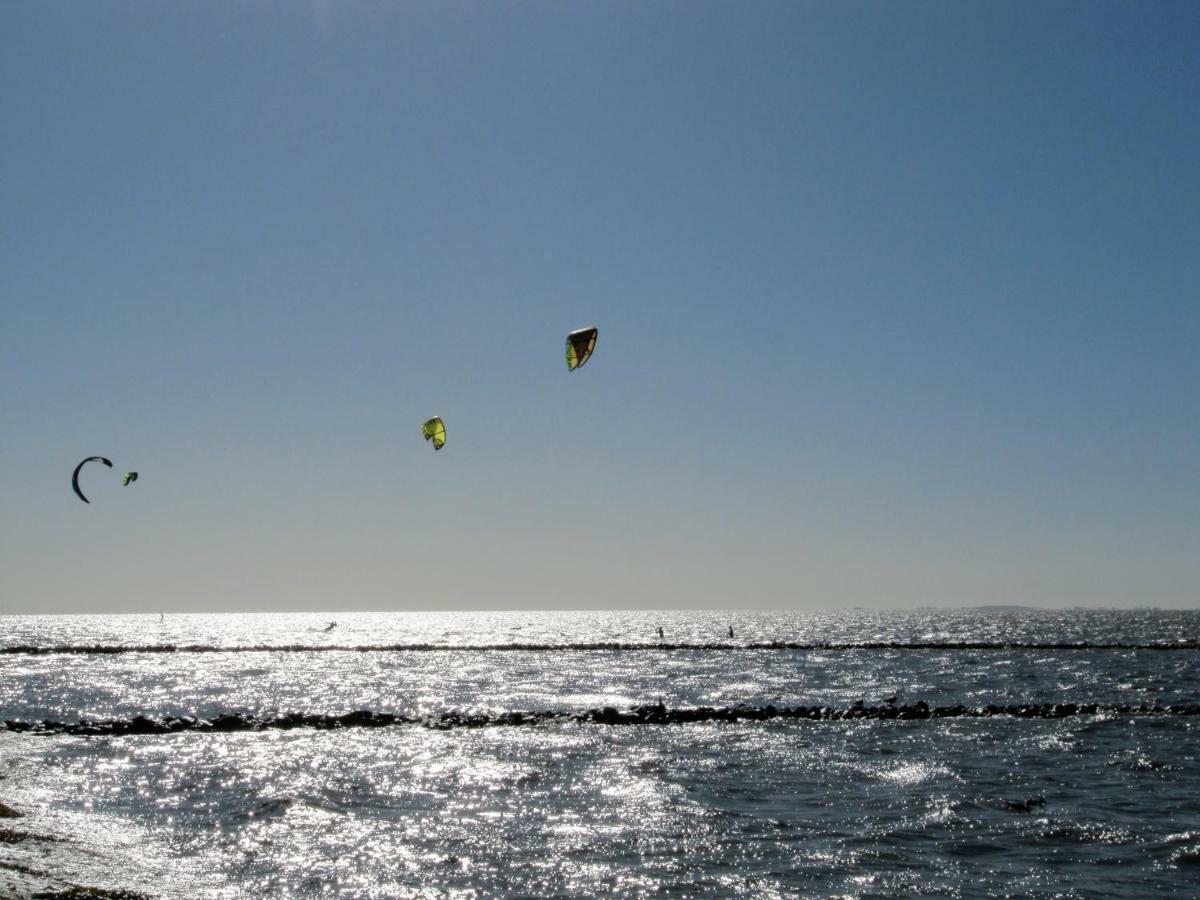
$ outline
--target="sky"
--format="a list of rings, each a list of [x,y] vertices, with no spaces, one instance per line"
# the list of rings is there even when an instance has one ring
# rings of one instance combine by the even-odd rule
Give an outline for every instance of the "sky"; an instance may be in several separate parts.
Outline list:
[[[0,18],[0,613],[593,608],[807,608],[957,606],[1200,607],[1200,5],[1191,2],[615,2],[3,3]],[[567,331],[600,328],[592,361],[568,374],[562,353]],[[99,453],[116,465],[84,469],[85,506],[70,490],[74,465]],[[449,442],[435,455],[419,424],[442,415]]]

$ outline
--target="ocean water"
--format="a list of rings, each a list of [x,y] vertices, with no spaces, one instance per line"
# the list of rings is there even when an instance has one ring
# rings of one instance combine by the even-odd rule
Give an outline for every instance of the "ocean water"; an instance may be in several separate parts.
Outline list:
[[[4,617],[0,656],[0,801],[25,816],[0,822],[0,889],[17,896],[39,877],[162,898],[487,896],[1200,897],[1200,612],[987,610],[811,613],[566,613]],[[332,719],[361,710],[394,718],[362,721]]]

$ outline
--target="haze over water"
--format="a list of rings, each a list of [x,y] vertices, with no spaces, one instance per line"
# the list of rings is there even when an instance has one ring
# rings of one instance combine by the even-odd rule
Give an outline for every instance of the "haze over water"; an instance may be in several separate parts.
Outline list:
[[[453,710],[485,717],[508,711],[626,710],[661,700],[666,708],[879,705],[1097,704],[1102,711],[1056,719],[992,716],[919,720],[787,720],[619,725],[559,720],[516,726],[338,728],[90,737],[0,732],[1,799],[28,814],[21,827],[66,841],[6,846],[4,859],[33,868],[48,866],[77,883],[136,889],[154,897],[389,897],[448,891],[492,895],[700,894],[718,896],[1177,896],[1193,887],[1200,864],[1200,801],[1194,774],[1200,754],[1200,716],[1120,714],[1121,705],[1176,709],[1200,703],[1200,652],[1193,650],[1000,649],[740,650],[737,644],[773,640],[819,643],[1081,642],[1168,645],[1200,639],[1200,613],[1181,611],[917,611],[893,614],[862,610],[828,614],[550,613],[134,617],[17,617],[0,640],[3,646],[200,644],[214,647],[412,644],[426,647],[408,652],[330,651],[0,655],[0,719],[32,722],[232,715],[263,718],[293,712],[339,715],[357,710],[434,717]],[[454,650],[454,645],[554,644],[555,650]],[[725,643],[725,649],[655,649],[659,625],[670,643]],[[652,645],[638,650],[563,650],[563,646],[603,643]]]

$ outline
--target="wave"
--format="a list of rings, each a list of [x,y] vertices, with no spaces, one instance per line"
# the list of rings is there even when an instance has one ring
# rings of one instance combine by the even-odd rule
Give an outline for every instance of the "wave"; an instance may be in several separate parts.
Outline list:
[[[693,707],[667,708],[663,703],[637,706],[623,711],[611,706],[580,711],[450,711],[418,717],[362,710],[342,714],[290,713],[272,718],[241,714],[223,714],[210,719],[193,716],[156,718],[140,715],[133,718],[72,722],[4,720],[0,728],[13,732],[46,735],[107,736],[161,735],[184,732],[229,732],[304,729],[325,730],[404,726],[413,726],[439,730],[468,728],[530,726],[551,723],[615,725],[676,725],[718,721],[729,722],[799,719],[826,721],[870,719],[905,720],[1000,717],[1058,719],[1079,716],[1200,716],[1200,704],[1155,705],[1139,704],[1108,705],[1089,703],[1032,703],[970,707],[962,705],[935,707],[922,701],[912,704],[876,706],[854,705],[850,707],[806,706],[789,707],[740,705],[729,707]]]
[[[628,643],[624,642],[453,644],[422,643],[406,644],[350,645],[267,644],[259,645],[152,644],[134,645],[109,644],[44,646],[22,645],[0,647],[0,655],[49,655],[66,654],[83,655],[203,653],[402,652],[619,652],[682,651],[699,652],[772,651],[1016,651],[1200,651],[1200,641],[1181,641],[1171,643],[1021,642],[890,642],[808,643],[778,641],[741,643]]]

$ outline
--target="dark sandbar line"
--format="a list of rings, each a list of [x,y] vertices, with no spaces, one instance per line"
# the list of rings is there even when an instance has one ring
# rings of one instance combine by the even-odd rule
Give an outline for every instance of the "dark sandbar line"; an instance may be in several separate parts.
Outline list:
[[[717,652],[740,651],[838,651],[909,650],[954,651],[974,650],[993,651],[1050,651],[1073,650],[1128,651],[1200,651],[1200,641],[1182,641],[1170,643],[1016,642],[894,642],[806,643],[773,641],[738,644],[728,643],[633,643],[611,642],[550,644],[528,643],[482,644],[469,645],[455,644],[311,645],[200,645],[190,644],[18,646],[0,647],[0,655],[109,655],[139,653],[263,653],[338,652],[355,653],[378,652],[576,652],[599,651],[629,652],[667,651]]]
[[[909,720],[999,717],[1057,719],[1081,715],[1200,716],[1200,704],[1163,705],[1048,703],[932,707],[923,701],[913,704],[839,708],[824,706],[798,707],[754,706],[668,708],[662,704],[642,705],[623,711],[610,707],[574,712],[567,711],[447,712],[418,717],[361,710],[340,715],[291,713],[273,718],[228,713],[208,720],[194,716],[157,718],[139,716],[129,719],[69,722],[7,720],[0,723],[0,729],[43,735],[110,736],[157,735],[194,731],[223,733],[249,731],[304,729],[331,730],[346,728],[414,726],[438,730],[466,728],[529,726],[553,722],[611,725],[666,725],[718,721],[727,722],[799,719],[826,721],[869,719]]]

